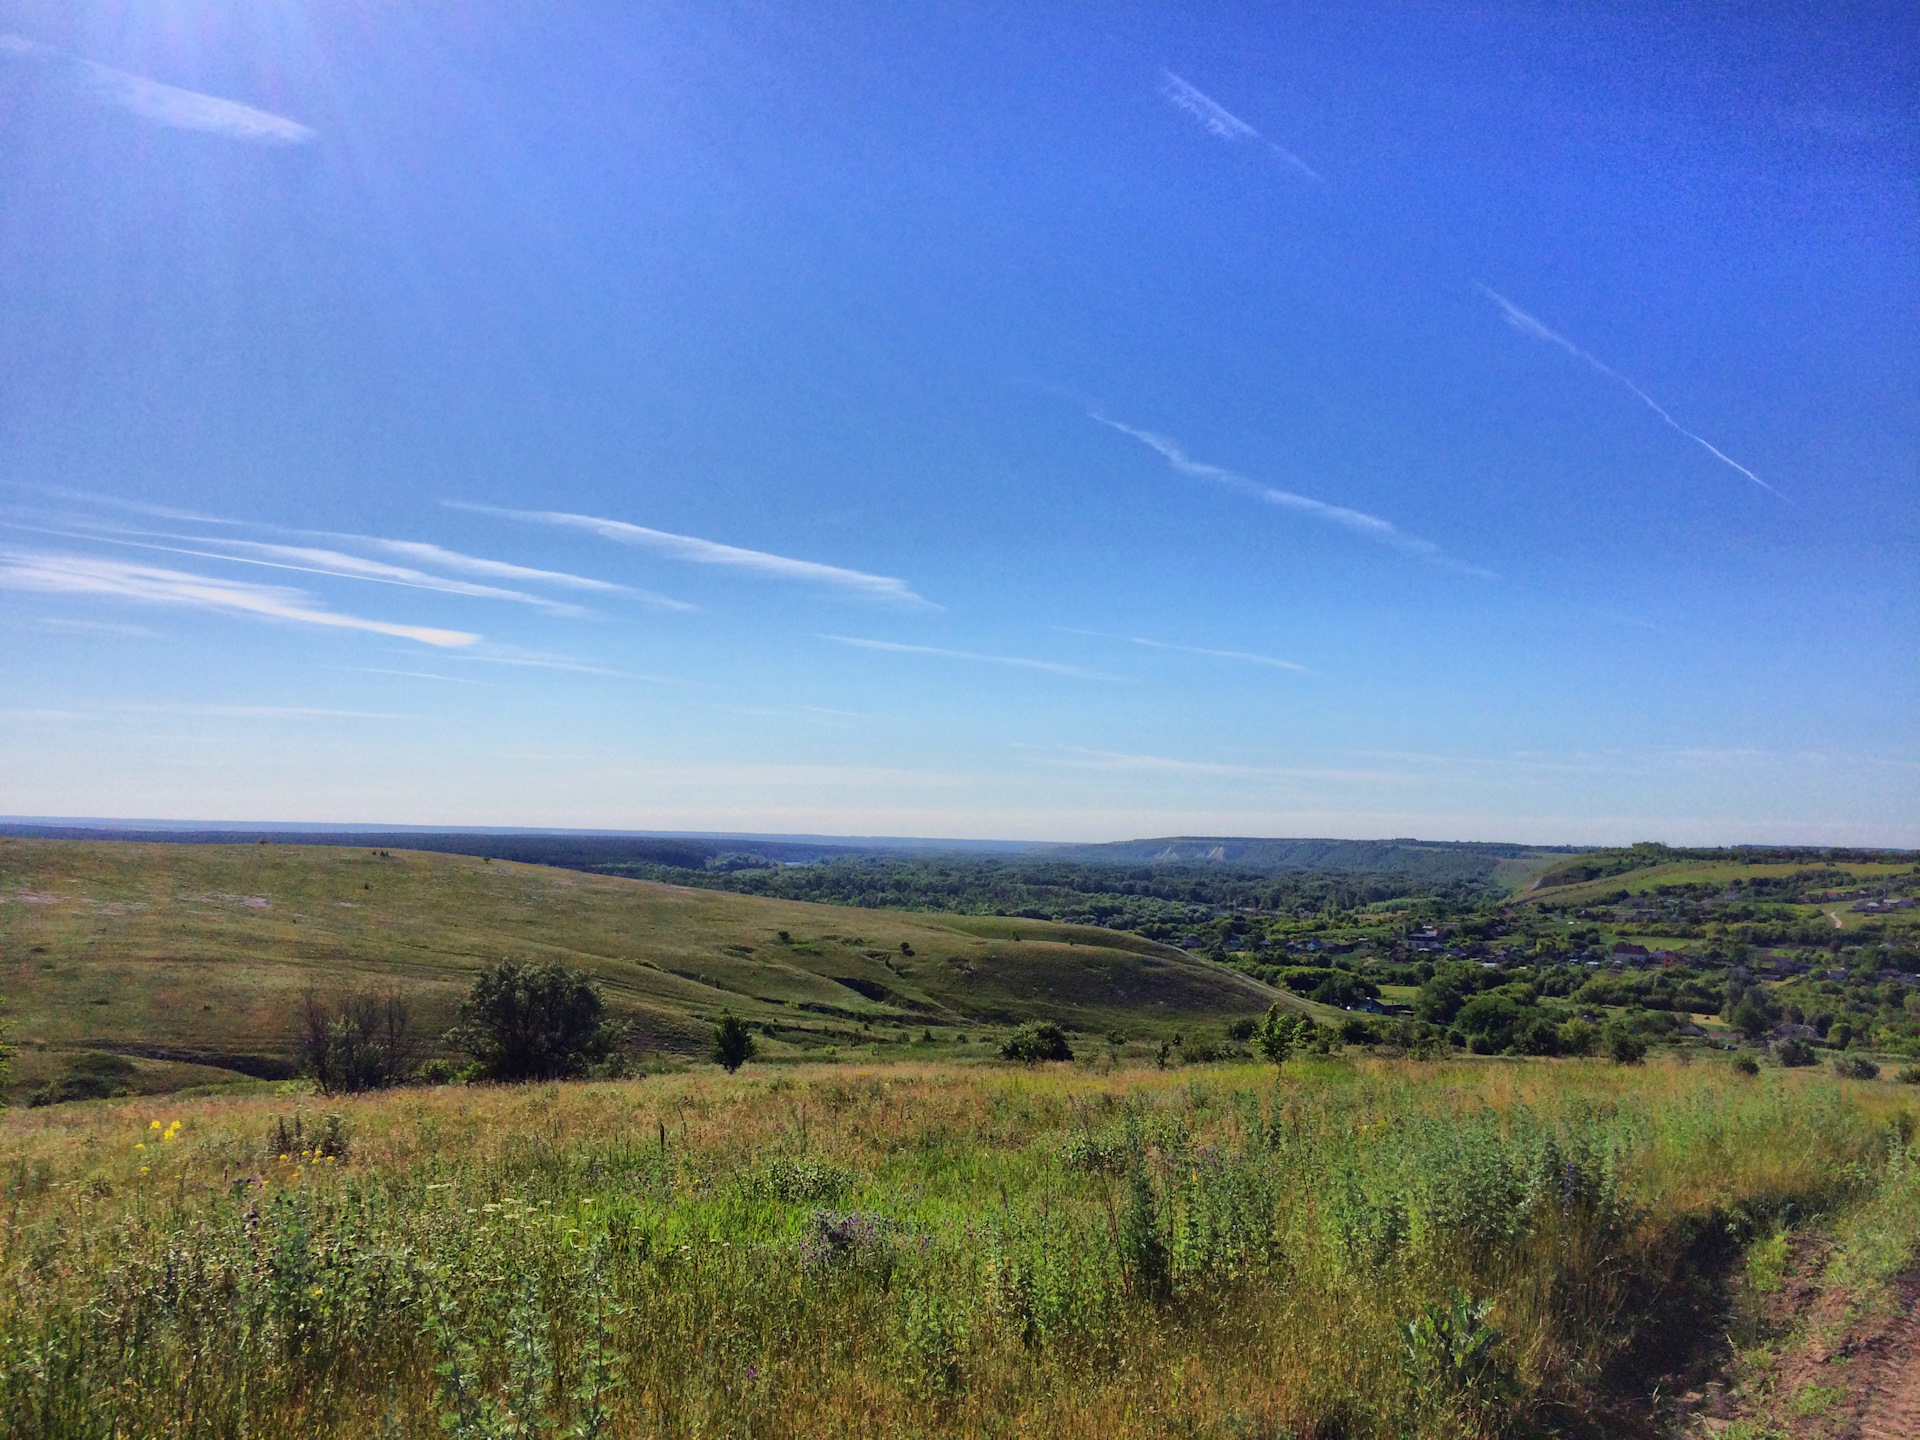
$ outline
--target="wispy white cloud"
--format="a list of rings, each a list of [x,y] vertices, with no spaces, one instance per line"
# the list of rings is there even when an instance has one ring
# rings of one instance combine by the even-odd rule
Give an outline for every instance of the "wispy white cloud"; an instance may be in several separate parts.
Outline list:
[[[437,568],[530,584],[547,584],[571,589],[636,598],[649,605],[680,612],[697,613],[700,607],[652,592],[589,577],[531,567],[455,552],[432,543],[353,535],[339,535],[332,538],[360,543]]]
[[[308,125],[233,101],[165,84],[88,60],[14,34],[0,35],[0,58],[39,64],[67,77],[78,94],[91,101],[125,111],[145,120],[166,126],[214,134],[237,141],[280,146],[305,144],[316,134]]]
[[[467,663],[548,670],[664,685],[678,685],[686,682],[670,677],[624,671],[567,656],[543,654],[519,650],[506,646],[489,646],[481,650],[465,652],[449,657]]]
[[[1158,641],[1142,637],[1129,637],[1131,643],[1142,647],[1226,660],[1306,674],[1312,673],[1308,668],[1296,663],[1257,653],[1195,646]]]
[[[1194,118],[1211,134],[1230,143],[1253,141],[1265,145],[1271,153],[1290,169],[1306,178],[1320,183],[1323,178],[1295,154],[1265,137],[1256,128],[1232,114],[1210,97],[1174,72],[1162,71],[1161,93],[1169,102]]]
[[[532,512],[450,501],[449,507],[507,519],[587,531],[606,539],[644,549],[678,561],[736,569],[773,578],[822,584],[873,599],[926,608],[936,608],[900,580],[647,528],[622,521],[562,512]]]
[[[1040,756],[1051,763],[1068,767],[1130,773],[1161,773],[1173,775],[1238,779],[1305,780],[1377,783],[1391,783],[1407,778],[1403,775],[1387,771],[1308,767],[1263,766],[1218,762],[1192,761],[1162,756],[1109,751],[1073,746],[1058,746]]]
[[[660,609],[699,614],[700,607],[658,593],[595,578],[470,555],[427,542],[341,532],[311,530],[222,517],[96,493],[0,480],[0,486],[30,490],[67,500],[202,526],[214,525],[330,542],[326,549],[274,545],[222,536],[188,535],[110,525],[86,515],[63,512],[58,516],[69,529],[51,529],[14,522],[0,522],[70,538],[95,538],[130,544],[120,536],[178,540],[247,551],[293,563],[291,567],[406,584],[484,597],[510,599],[564,611],[558,603],[512,591],[482,587],[462,588],[459,583],[401,567],[383,566],[331,548],[340,545],[373,550],[445,571],[633,599]],[[20,515],[45,514],[32,508],[7,507]],[[183,551],[197,556],[208,552]]]
[[[38,622],[41,628],[67,633],[112,635],[118,637],[148,639],[158,638],[158,632],[144,626],[64,617],[45,617]]]
[[[7,522],[11,528],[69,539],[90,540],[114,545],[339,578],[353,579],[470,597],[511,601],[565,615],[585,615],[583,608],[525,592],[452,579],[331,549],[242,540],[223,536],[174,535],[162,532],[127,531],[97,526],[85,529],[63,529]],[[156,543],[168,539],[185,542],[181,544]]]
[[[478,598],[503,600],[570,615],[586,613],[579,607],[525,592],[452,579],[327,548],[286,545],[212,537],[176,536],[187,543],[222,547],[218,550],[181,550],[177,553],[343,578],[348,578]],[[172,549],[155,545],[147,548]]]
[[[1496,291],[1476,282],[1478,289],[1499,307],[1506,322],[1525,336],[1557,346],[1595,370],[1623,386],[1657,415],[1664,424],[1755,484],[1780,498],[1785,498],[1776,488],[1701,436],[1682,425],[1640,386],[1571,340],[1555,331]]]
[[[1377,516],[1264,485],[1234,471],[1190,458],[1175,439],[1116,421],[1096,411],[1089,411],[1090,418],[1141,442],[1162,455],[1178,473],[1215,482],[1279,508],[1297,512],[1450,569],[1488,579],[1497,578],[1492,572],[1447,558],[1436,544],[1398,529],[1390,522]]]
[[[402,678],[414,678],[470,686],[486,686],[488,682],[442,675],[430,672],[421,672],[378,667],[340,666],[335,668],[358,673],[379,675]]]
[[[421,718],[411,714],[300,706],[218,704],[168,705],[123,705],[113,707],[115,713],[155,715],[175,715],[214,718],[404,720]]]
[[[1003,656],[951,649],[829,634],[821,634],[817,638],[852,647],[881,652],[907,654],[1016,668],[1080,679],[1123,683],[1125,678],[1077,666],[1020,657]]]
[[[134,602],[250,615],[298,623],[379,633],[442,647],[466,646],[480,639],[478,635],[445,629],[390,623],[326,610],[311,598],[295,590],[247,584],[168,569],[60,552],[0,550],[0,588],[47,594],[103,596]]]

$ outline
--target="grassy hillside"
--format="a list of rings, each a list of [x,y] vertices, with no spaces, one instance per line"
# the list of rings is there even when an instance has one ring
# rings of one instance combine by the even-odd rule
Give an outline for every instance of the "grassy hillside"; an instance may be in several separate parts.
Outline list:
[[[959,1035],[1044,1015],[1091,1035],[1121,1028],[1137,1038],[1265,1011],[1275,994],[1256,980],[1137,936],[1044,922],[874,912],[764,899],[454,855],[314,846],[149,844],[0,839],[0,988],[8,1031],[23,1048],[22,1084],[59,1055],[94,1049],[271,1074],[287,1051],[293,1007],[302,989],[403,988],[427,1030],[444,1030],[477,970],[500,959],[561,960],[594,974],[645,1050],[695,1052],[723,1008],[775,1030],[762,1047],[773,1055],[935,1034],[935,1043],[954,1047]],[[137,1088],[159,1088],[147,1066]]]

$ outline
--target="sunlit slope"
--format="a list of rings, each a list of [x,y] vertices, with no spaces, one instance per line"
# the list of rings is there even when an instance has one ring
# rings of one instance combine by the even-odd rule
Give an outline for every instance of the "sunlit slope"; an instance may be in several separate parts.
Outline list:
[[[446,854],[276,845],[183,845],[0,839],[0,990],[12,1039],[32,1047],[114,1049],[265,1071],[287,1052],[294,1007],[303,989],[401,988],[413,997],[425,1030],[443,1030],[477,969],[503,958],[564,961],[592,973],[644,1048],[696,1050],[721,1009],[776,1026],[781,1044],[808,1046],[856,1040],[865,1027],[956,1030],[1046,1016],[1091,1033],[1122,1027],[1136,1034],[1264,1011],[1275,993],[1247,977],[1139,937],[1089,927],[873,911],[772,900]]]
[[[1583,867],[1593,864],[1593,856],[1579,855],[1550,867],[1521,894],[1522,901],[1567,906],[1597,903],[1617,893],[1639,896],[1655,892],[1664,886],[1723,884],[1766,879],[1781,880],[1811,871],[1830,871],[1850,884],[1874,884],[1912,873],[1913,861],[1908,857],[1881,862],[1799,860],[1790,862],[1711,859],[1676,859],[1582,879]]]

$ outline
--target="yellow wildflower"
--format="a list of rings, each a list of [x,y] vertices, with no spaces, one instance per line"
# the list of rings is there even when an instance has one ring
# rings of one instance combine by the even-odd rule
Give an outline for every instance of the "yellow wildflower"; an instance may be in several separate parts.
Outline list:
[[[156,1119],[150,1122],[149,1130],[160,1130],[162,1126],[160,1121]]]

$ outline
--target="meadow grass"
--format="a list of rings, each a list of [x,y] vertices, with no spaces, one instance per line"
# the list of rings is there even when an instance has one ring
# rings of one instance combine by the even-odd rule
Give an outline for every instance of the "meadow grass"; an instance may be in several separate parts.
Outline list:
[[[103,1102],[5,1114],[0,1247],[0,1436],[900,1435],[1429,1437],[1616,1431],[1621,1408],[1715,1318],[1716,1276],[1785,1218],[1859,1215],[1876,1236],[1912,1212],[1914,1104],[1903,1088],[1779,1070],[1753,1080],[1720,1065],[1421,1062],[1333,1058],[1262,1068],[825,1066],[512,1089],[447,1088],[293,1106],[287,1098]]]

